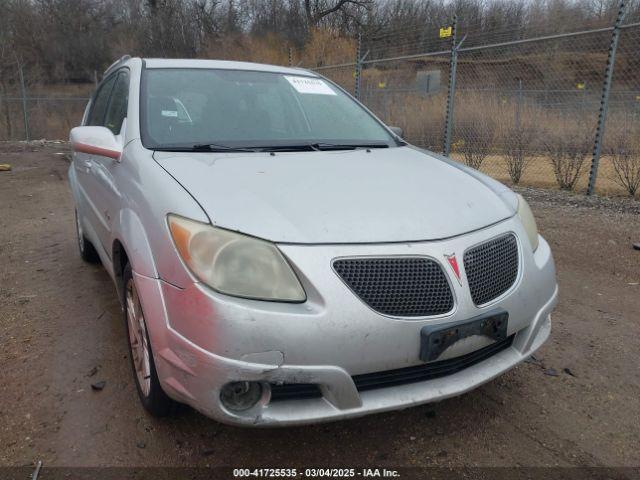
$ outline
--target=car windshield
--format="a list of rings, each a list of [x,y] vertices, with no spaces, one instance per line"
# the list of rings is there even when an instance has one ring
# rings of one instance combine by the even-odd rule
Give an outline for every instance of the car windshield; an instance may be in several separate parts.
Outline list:
[[[145,147],[160,150],[193,150],[288,149],[303,148],[316,150],[364,147],[391,147],[399,144],[380,123],[356,102],[334,85],[323,79],[309,76],[267,72],[213,69],[163,69],[146,69],[144,76],[141,100],[141,120],[142,140]]]

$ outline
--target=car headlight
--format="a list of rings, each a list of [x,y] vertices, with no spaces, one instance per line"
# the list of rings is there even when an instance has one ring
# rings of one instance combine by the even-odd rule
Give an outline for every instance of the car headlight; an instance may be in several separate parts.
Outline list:
[[[526,232],[533,251],[537,249],[539,243],[537,225],[533,214],[527,202],[520,194],[516,194],[518,198],[518,209],[517,213],[523,225]]]
[[[235,296],[255,299],[294,302],[303,302],[306,298],[305,292],[296,276],[286,260],[276,246],[268,242],[174,215],[168,215],[168,223],[172,238],[181,257],[193,274],[201,281],[219,292]]]

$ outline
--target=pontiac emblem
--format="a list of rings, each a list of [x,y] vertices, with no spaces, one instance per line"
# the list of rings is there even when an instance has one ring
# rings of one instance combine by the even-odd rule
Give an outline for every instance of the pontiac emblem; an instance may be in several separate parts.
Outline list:
[[[460,270],[455,253],[448,255],[446,254],[444,255],[448,262],[459,284],[462,285],[461,273]]]

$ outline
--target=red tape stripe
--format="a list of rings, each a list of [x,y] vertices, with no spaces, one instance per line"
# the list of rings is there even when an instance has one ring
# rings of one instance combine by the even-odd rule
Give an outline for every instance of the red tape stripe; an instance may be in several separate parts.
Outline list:
[[[114,159],[118,160],[120,158],[121,152],[104,148],[86,144],[76,142],[73,145],[74,150],[78,152],[103,156]]]

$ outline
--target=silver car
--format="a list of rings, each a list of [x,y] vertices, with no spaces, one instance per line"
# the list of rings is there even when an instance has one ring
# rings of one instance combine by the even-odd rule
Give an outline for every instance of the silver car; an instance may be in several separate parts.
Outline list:
[[[441,156],[413,147],[330,80],[303,69],[225,61],[123,58],[110,67],[86,109],[81,125],[69,133],[74,157],[68,174],[75,203],[80,254],[86,261],[101,261],[114,281],[123,306],[136,385],[143,406],[154,415],[167,415],[177,403],[186,403],[211,418],[230,424],[264,426],[299,424],[348,418],[432,402],[467,392],[514,367],[541,346],[550,334],[550,315],[557,298],[555,267],[549,246],[539,234],[526,200],[491,178]]]

